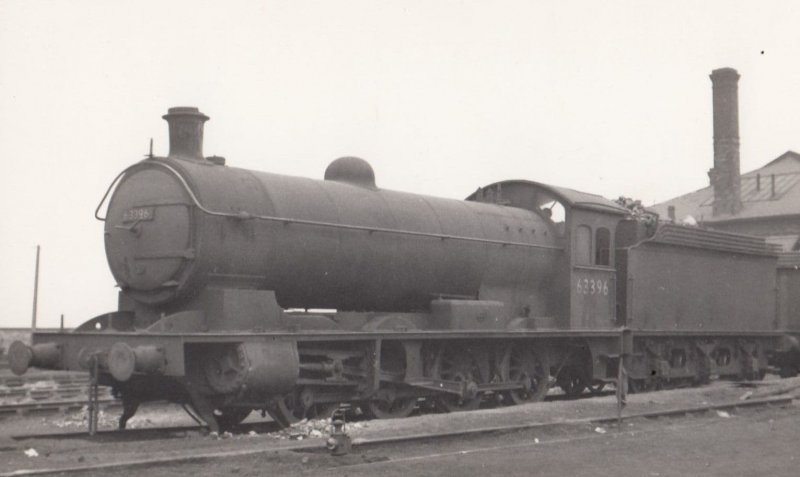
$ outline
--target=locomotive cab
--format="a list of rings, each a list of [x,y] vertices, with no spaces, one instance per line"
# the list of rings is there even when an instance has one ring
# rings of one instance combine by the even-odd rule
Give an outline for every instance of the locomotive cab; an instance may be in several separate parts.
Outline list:
[[[616,326],[615,317],[616,274],[614,245],[617,223],[628,214],[628,210],[601,196],[529,181],[514,180],[495,183],[478,190],[466,199],[516,207],[535,212],[548,222],[550,228],[543,233],[555,235],[564,252],[556,266],[555,277],[547,294],[549,298],[548,308],[551,327],[574,330],[587,329],[610,329]]]

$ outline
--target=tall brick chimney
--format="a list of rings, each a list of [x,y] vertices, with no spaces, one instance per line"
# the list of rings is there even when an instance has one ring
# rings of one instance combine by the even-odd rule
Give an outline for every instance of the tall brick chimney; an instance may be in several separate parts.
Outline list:
[[[724,214],[737,214],[742,208],[740,185],[740,150],[738,116],[738,81],[740,76],[734,68],[721,68],[712,71],[710,77],[712,82],[713,98],[713,122],[714,166],[709,172],[710,182],[714,192],[712,207],[712,215],[716,216]]]

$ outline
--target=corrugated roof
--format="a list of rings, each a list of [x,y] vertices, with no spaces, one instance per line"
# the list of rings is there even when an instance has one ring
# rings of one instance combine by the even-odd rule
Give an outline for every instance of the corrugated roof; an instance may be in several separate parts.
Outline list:
[[[647,209],[659,214],[663,218],[667,217],[669,206],[674,206],[677,221],[692,215],[698,222],[711,223],[747,219],[793,215],[800,215],[800,154],[788,151],[761,168],[741,175],[742,210],[737,214],[712,215],[713,190],[710,186],[655,205]]]
[[[651,240],[656,242],[707,249],[759,255],[776,255],[781,249],[779,245],[767,242],[764,237],[759,237],[713,230],[696,227],[690,227],[666,223],[661,223]]]
[[[773,235],[764,237],[767,242],[775,244],[781,247],[781,249],[787,251],[794,250],[795,246],[798,242],[798,235],[795,234],[791,235]]]

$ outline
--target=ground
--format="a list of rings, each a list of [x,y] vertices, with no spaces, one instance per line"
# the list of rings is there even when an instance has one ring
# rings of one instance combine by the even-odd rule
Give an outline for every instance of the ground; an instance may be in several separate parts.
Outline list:
[[[292,430],[275,433],[273,425],[254,416],[255,423],[242,433],[221,438],[193,430],[157,436],[151,434],[103,435],[92,440],[85,436],[19,440],[10,438],[22,434],[76,430],[83,424],[81,412],[66,416],[12,417],[0,421],[0,460],[5,461],[1,472],[127,461],[182,455],[211,456],[203,461],[153,465],[138,469],[138,473],[173,476],[263,475],[265,471],[278,475],[493,475],[709,475],[798,475],[794,459],[800,448],[800,410],[796,405],[760,410],[740,410],[729,414],[710,412],[696,416],[654,420],[640,418],[624,421],[621,432],[612,425],[587,422],[588,417],[613,415],[616,409],[612,395],[574,401],[548,402],[454,414],[427,414],[400,420],[351,423],[349,431],[356,441],[437,432],[519,424],[544,424],[533,429],[403,444],[357,446],[349,456],[334,458],[323,451],[327,422],[307,423]],[[800,377],[753,388],[741,388],[722,381],[700,389],[684,389],[631,396],[625,414],[742,400],[782,387],[800,386]],[[149,406],[131,421],[139,427],[190,422],[173,406]],[[105,470],[79,475],[129,476],[131,469]],[[114,421],[108,417],[104,422],[110,428]],[[220,455],[234,452],[238,455],[226,457]],[[37,456],[25,456],[33,450]]]

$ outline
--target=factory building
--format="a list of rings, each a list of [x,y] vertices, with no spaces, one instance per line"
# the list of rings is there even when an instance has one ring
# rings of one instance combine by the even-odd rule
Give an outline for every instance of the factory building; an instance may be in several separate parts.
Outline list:
[[[738,86],[739,74],[733,68],[723,68],[712,71],[714,151],[713,166],[709,171],[709,186],[649,207],[662,218],[685,223],[695,223],[704,227],[765,237],[768,241],[779,245],[785,251],[800,251],[800,154],[789,150],[758,169],[742,174],[740,167],[738,112]]]

